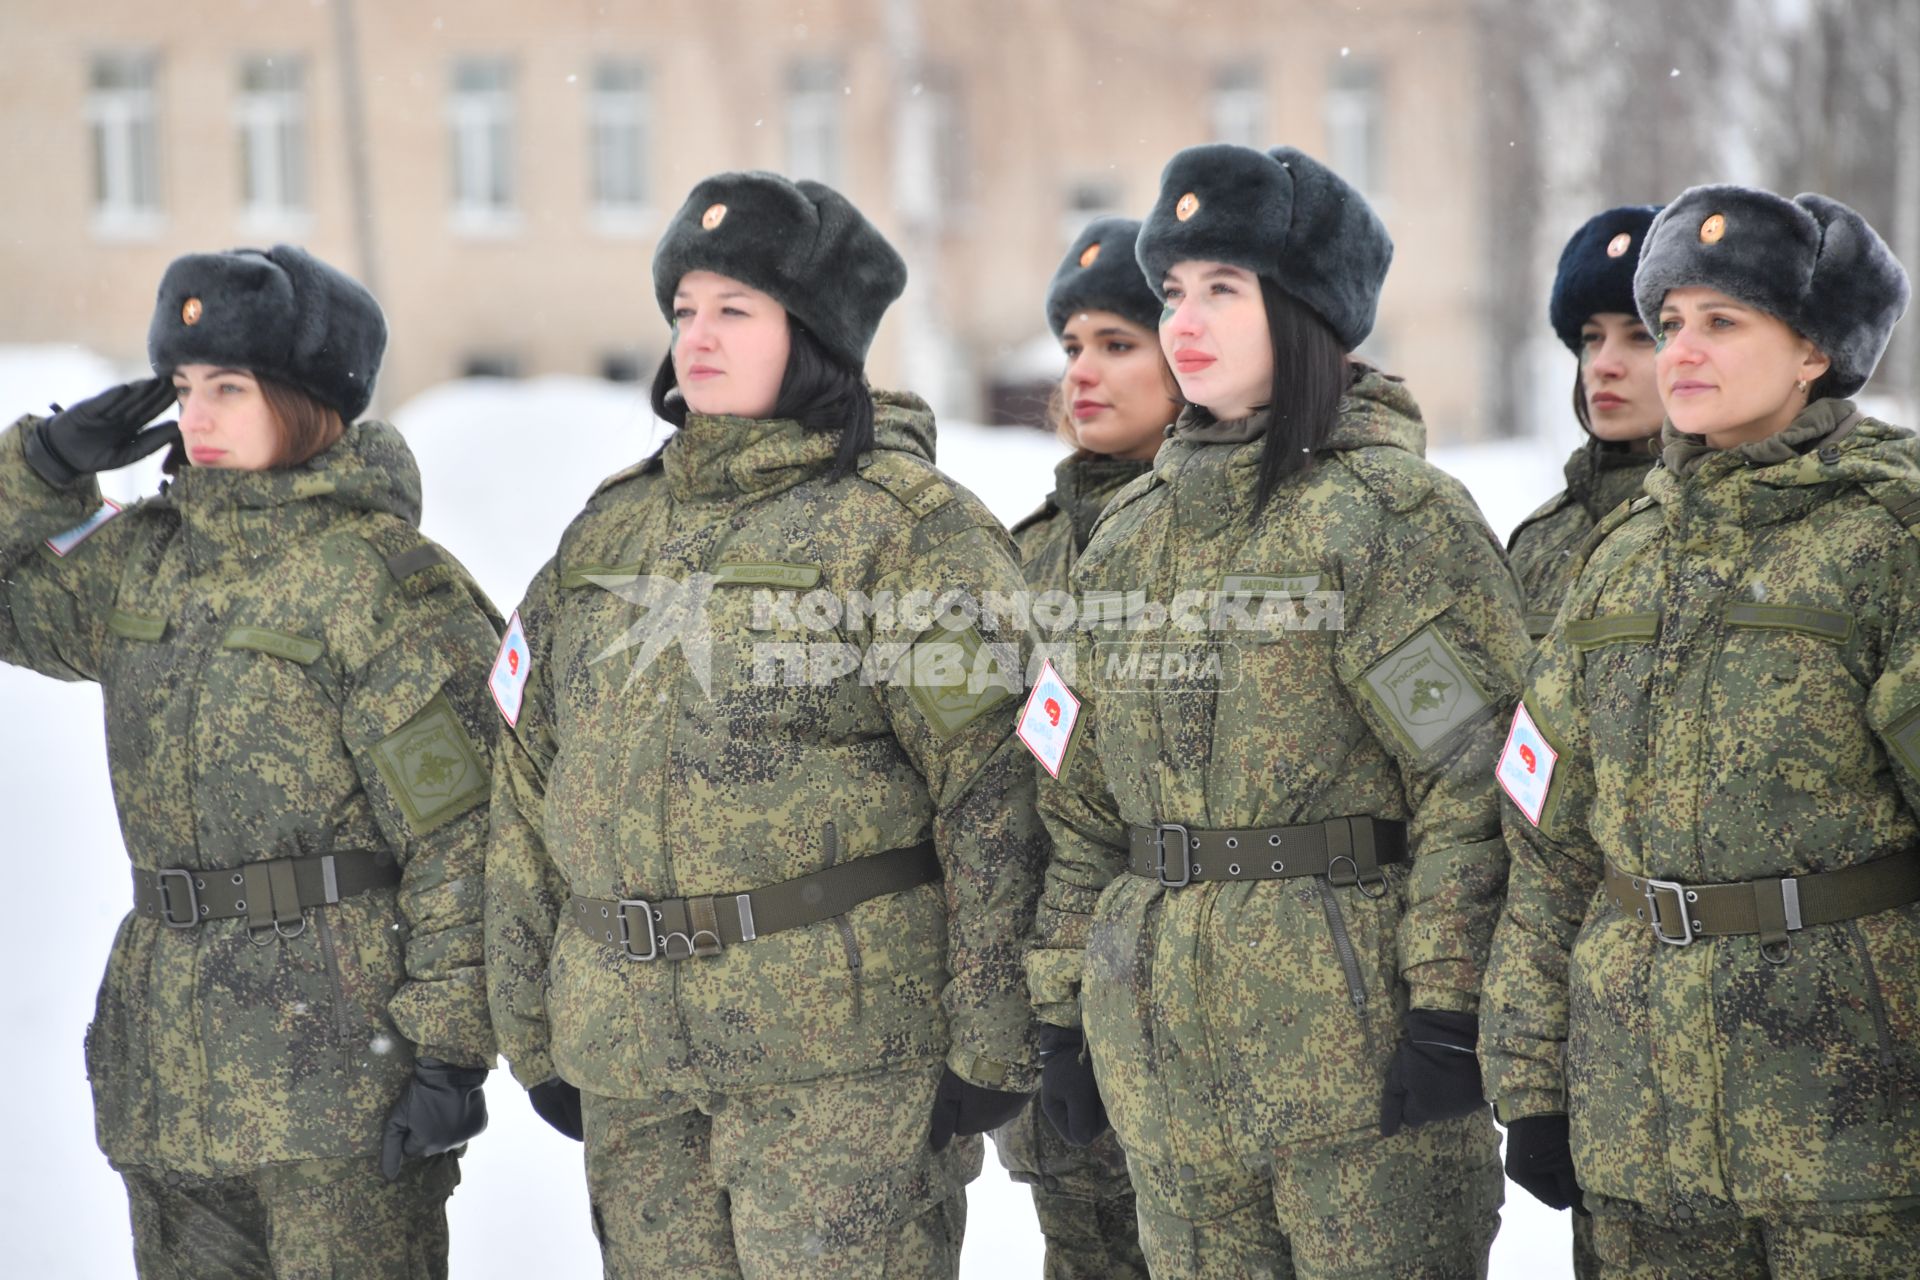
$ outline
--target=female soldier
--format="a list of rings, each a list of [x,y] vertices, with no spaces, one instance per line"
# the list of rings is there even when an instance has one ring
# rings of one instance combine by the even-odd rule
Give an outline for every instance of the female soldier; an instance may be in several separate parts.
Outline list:
[[[654,260],[655,295],[675,334],[654,386],[655,410],[680,428],[659,453],[606,482],[571,526],[510,624],[495,676],[505,719],[486,916],[491,994],[507,1057],[550,1114],[583,1124],[590,1197],[608,1276],[956,1275],[967,1181],[980,1169],[980,1134],[1011,1118],[1035,1083],[1018,961],[1043,859],[1031,764],[1010,735],[1025,636],[976,604],[1017,597],[1022,581],[1006,535],[982,505],[931,467],[933,419],[915,396],[868,392],[861,370],[875,327],[905,284],[905,264],[838,192],[766,173],[726,173],[700,182],[669,227]]]
[[[1530,639],[1542,639],[1578,569],[1577,552],[1602,516],[1639,494],[1642,480],[1656,459],[1663,412],[1653,372],[1653,338],[1634,311],[1632,277],[1655,206],[1622,206],[1594,216],[1567,242],[1560,257],[1550,301],[1550,320],[1557,335],[1579,359],[1573,391],[1573,410],[1588,438],[1565,463],[1566,488],[1525,519],[1509,538],[1508,555],[1523,592]]]
[[[1920,1238],[1920,855],[1920,545],[1908,531],[1920,509],[1920,449],[1908,433],[1862,415],[1848,399],[1869,377],[1908,298],[1907,275],[1859,214],[1827,198],[1709,185],[1688,190],[1654,220],[1634,279],[1639,312],[1658,335],[1665,449],[1642,497],[1609,518],[1533,668],[1500,765],[1514,873],[1487,980],[1487,1077],[1509,1129],[1509,1172],[1550,1204],[1585,1198],[1607,1275],[1907,1275]]]
[[[481,1083],[495,1055],[481,974],[481,889],[489,773],[482,673],[498,633],[491,607],[467,574],[416,531],[422,494],[411,453],[389,425],[352,422],[367,406],[387,334],[377,303],[359,284],[293,246],[181,257],[163,275],[148,341],[156,376],[0,433],[0,656],[57,678],[101,683],[114,791],[133,868],[133,908],[116,937],[86,1045],[100,1145],[129,1188],[137,1265],[143,1278],[260,1275],[446,1276],[445,1202],[459,1178],[453,1149],[485,1127]],[[161,495],[121,510],[101,500],[94,476],[172,444]],[[177,398],[181,420],[141,431],[159,409]]]
[[[1104,506],[1125,485],[1145,473],[1179,407],[1176,388],[1155,334],[1160,301],[1146,283],[1133,254],[1140,223],[1109,216],[1093,221],[1072,244],[1050,283],[1045,307],[1049,325],[1069,359],[1051,406],[1062,436],[1075,450],[1056,467],[1056,486],[1044,505],[1012,530],[1031,593],[1067,592],[1070,572]],[[1148,1274],[1138,1247],[1134,1200],[1122,1150],[1110,1132],[1085,1149],[1073,1146],[1043,1118],[1041,1108],[1030,1108],[995,1134],[1000,1157],[1016,1180],[1029,1183],[1047,1248],[1047,1280],[1123,1280]]]
[[[1188,403],[1150,476],[1110,505],[1072,577],[1089,611],[1073,641],[1074,689],[1045,671],[1035,690],[1063,708],[1064,733],[1021,720],[1050,773],[1041,802],[1054,846],[1028,970],[1047,1057],[1043,1099],[1080,1137],[1099,1131],[1103,1097],[1130,1162],[1145,1255],[1155,1277],[1483,1273],[1502,1195],[1495,1135],[1481,1096],[1473,1046],[1480,968],[1505,872],[1488,769],[1525,646],[1518,599],[1499,549],[1462,487],[1423,461],[1419,412],[1398,382],[1348,358],[1369,331],[1392,246],[1360,194],[1303,152],[1213,144],[1177,154],[1138,241],[1138,261],[1165,301],[1160,337]]]

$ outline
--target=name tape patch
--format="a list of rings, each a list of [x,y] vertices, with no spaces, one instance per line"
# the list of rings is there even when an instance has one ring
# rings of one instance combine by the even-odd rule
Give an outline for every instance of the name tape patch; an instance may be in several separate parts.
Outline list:
[[[494,700],[508,724],[516,727],[531,666],[530,650],[519,615],[516,610],[510,619],[490,676],[489,687]]]
[[[1523,702],[1516,706],[1508,737],[1496,770],[1497,781],[1516,805],[1537,828],[1540,824],[1557,760],[1557,754],[1534,723]]]
[[[1051,776],[1058,778],[1081,707],[1080,700],[1070,691],[1049,660],[1044,662],[1018,722],[1017,736]]]
[[[110,499],[103,499],[103,505],[83,522],[46,540],[46,544],[57,556],[64,557],[121,512],[122,506]]]

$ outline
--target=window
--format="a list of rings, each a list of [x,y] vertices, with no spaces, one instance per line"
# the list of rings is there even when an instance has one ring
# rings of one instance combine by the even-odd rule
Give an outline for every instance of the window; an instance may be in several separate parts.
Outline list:
[[[645,68],[630,62],[603,62],[594,69],[589,110],[594,210],[605,221],[618,222],[645,214],[651,193],[646,179],[651,148],[651,122]]]
[[[1098,217],[1120,213],[1121,193],[1117,185],[1110,181],[1092,179],[1074,182],[1067,189],[1059,230],[1061,252],[1076,238],[1089,222]]]
[[[1383,114],[1383,96],[1378,68],[1342,61],[1335,69],[1329,83],[1324,107],[1328,165],[1370,200],[1377,203],[1385,192]]]
[[[1266,147],[1267,123],[1267,100],[1260,69],[1253,65],[1237,65],[1220,69],[1215,75],[1209,102],[1210,122],[1213,140],[1260,148]]]
[[[472,351],[461,360],[461,376],[466,378],[517,379],[521,373],[520,359],[514,353],[496,350]]]
[[[830,62],[804,62],[793,65],[788,74],[786,113],[786,167],[790,177],[813,179],[838,188],[841,182],[841,99],[846,92],[838,65]]]
[[[640,382],[645,372],[644,357],[635,348],[605,352],[600,359],[600,370],[603,380],[615,383],[627,384]]]
[[[515,130],[511,66],[503,59],[469,59],[455,63],[448,110],[453,180],[453,220],[458,229],[485,233],[510,230],[518,225],[516,213]]]
[[[296,58],[262,57],[246,59],[241,66],[239,94],[235,112],[239,141],[244,220],[250,223],[274,228],[303,220],[309,206],[304,68]]]
[[[924,67],[900,106],[892,165],[895,213],[909,222],[934,228],[950,228],[959,224],[971,195],[971,152],[964,107],[955,75],[945,67]]]
[[[120,55],[97,56],[91,64],[86,110],[92,145],[94,193],[94,222],[96,231],[108,235],[148,235],[157,231],[162,215],[159,186],[157,107],[155,99],[156,60],[149,55]]]

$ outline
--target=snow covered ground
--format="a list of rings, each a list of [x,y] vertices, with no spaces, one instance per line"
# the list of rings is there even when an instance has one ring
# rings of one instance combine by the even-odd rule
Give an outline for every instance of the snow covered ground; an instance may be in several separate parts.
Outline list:
[[[0,929],[0,1012],[7,1050],[0,1052],[0,1254],[6,1274],[45,1280],[105,1280],[132,1276],[124,1192],[91,1141],[91,1111],[80,1048],[98,977],[127,897],[125,863],[108,785],[98,691],[0,667],[0,868],[45,886],[32,910],[14,910]],[[545,377],[523,382],[467,381],[430,390],[392,414],[419,456],[426,485],[425,529],[466,563],[504,611],[511,609],[597,481],[649,452],[659,439],[641,387]],[[598,1276],[598,1256],[589,1230],[579,1150],[540,1123],[503,1071],[489,1090],[493,1126],[472,1145],[451,1210],[455,1280]],[[1009,522],[1031,510],[1047,492],[1060,447],[1043,435],[949,424],[942,426],[939,463]],[[1570,423],[1563,438],[1436,452],[1435,460],[1466,482],[1501,535],[1560,484],[1559,464],[1575,437]],[[985,1174],[972,1188],[963,1275],[971,1279],[1039,1276],[1041,1246],[1025,1189],[1007,1181],[990,1152]],[[0,348],[0,417],[68,402],[136,373],[66,347]],[[1493,1276],[1530,1280],[1568,1275],[1566,1221],[1510,1185],[1505,1227],[1495,1248]],[[111,497],[130,498],[152,490],[158,468],[151,463],[105,479]]]

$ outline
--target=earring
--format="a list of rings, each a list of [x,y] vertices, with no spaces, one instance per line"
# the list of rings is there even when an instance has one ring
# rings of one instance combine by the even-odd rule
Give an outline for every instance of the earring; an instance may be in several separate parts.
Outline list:
[[[1809,384],[1805,379],[1796,381],[1795,388],[1798,393],[1805,394],[1809,389]]]

